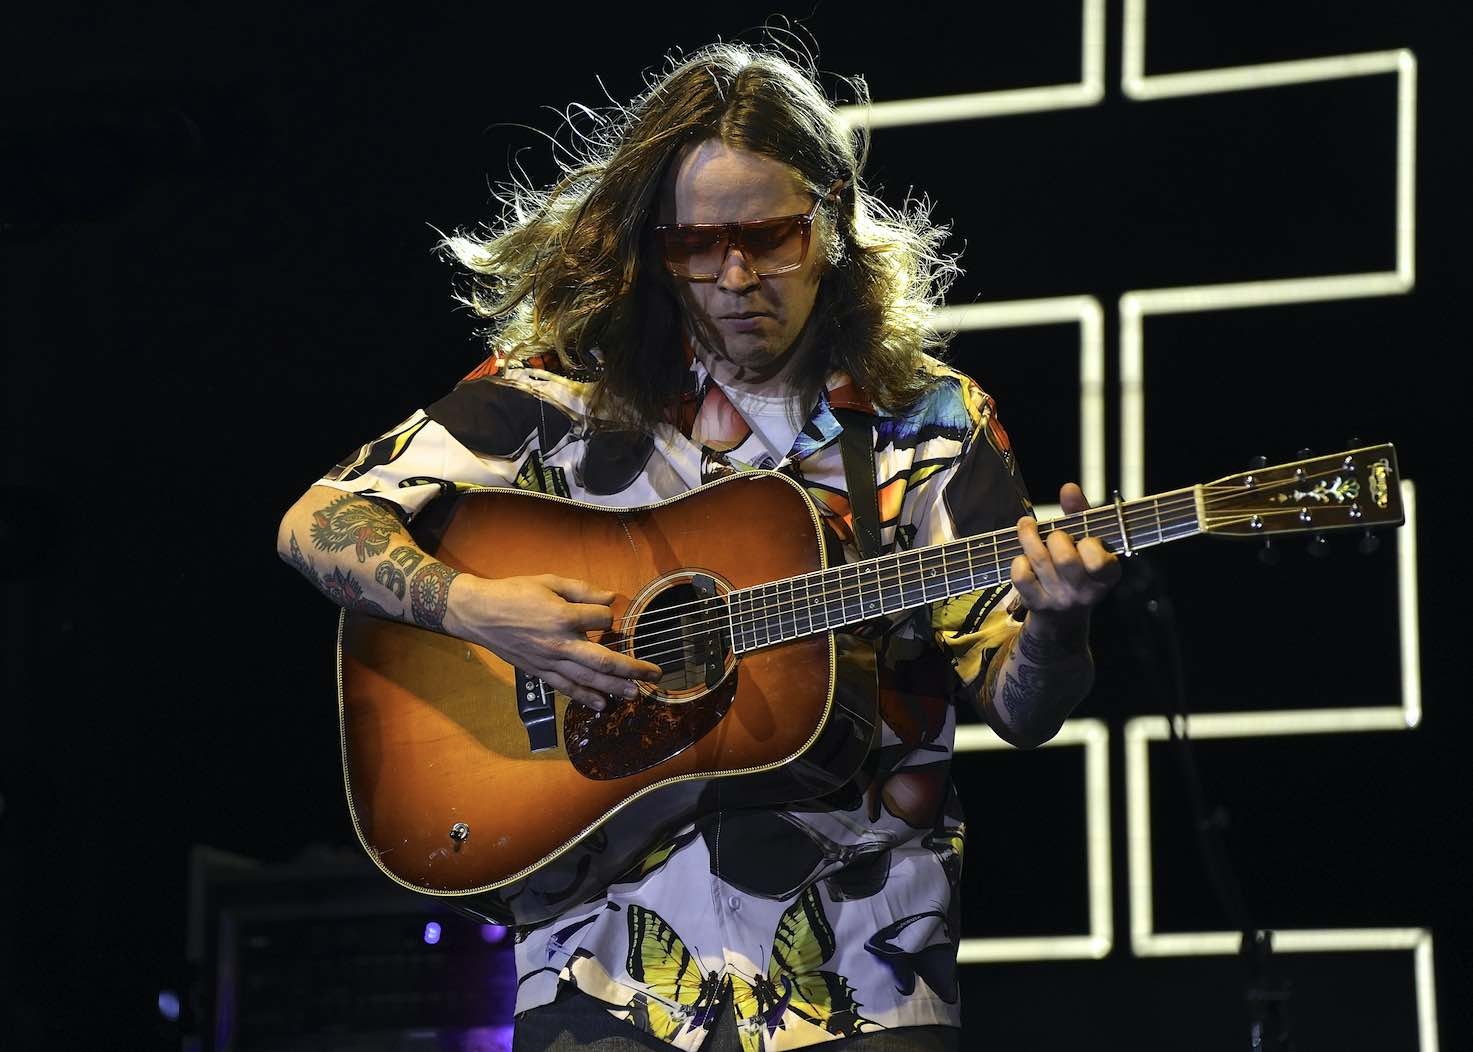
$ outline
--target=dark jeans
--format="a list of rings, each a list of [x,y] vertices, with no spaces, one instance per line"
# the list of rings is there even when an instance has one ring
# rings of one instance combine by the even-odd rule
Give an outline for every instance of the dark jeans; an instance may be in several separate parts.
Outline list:
[[[516,1018],[512,1052],[670,1052],[673,1048],[610,1014],[602,1002],[566,986],[555,1002],[528,1011]],[[862,1050],[866,1052],[954,1052],[959,1046],[959,1030],[941,1026],[921,1026],[874,1032],[816,1046],[815,1052]],[[741,1043],[733,1012],[723,1005],[716,1028],[708,1035],[701,1052],[741,1052]]]

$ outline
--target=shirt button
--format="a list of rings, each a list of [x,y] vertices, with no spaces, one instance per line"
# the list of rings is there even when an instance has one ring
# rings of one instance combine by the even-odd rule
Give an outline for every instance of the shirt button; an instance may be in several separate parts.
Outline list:
[[[728,898],[727,903],[729,907],[732,911],[739,911],[741,907],[741,901],[739,897],[733,895]]]

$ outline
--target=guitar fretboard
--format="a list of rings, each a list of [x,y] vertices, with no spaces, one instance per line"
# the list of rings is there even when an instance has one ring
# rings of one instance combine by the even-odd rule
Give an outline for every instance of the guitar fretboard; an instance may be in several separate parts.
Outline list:
[[[967,593],[1007,584],[1011,578],[1011,564],[1023,550],[1016,526],[939,545],[904,551],[735,591],[726,597],[732,648],[738,654],[852,625]],[[1118,504],[1110,504],[1039,523],[1041,536],[1063,529],[1077,541],[1093,536],[1115,554],[1151,547],[1202,533],[1195,486]]]

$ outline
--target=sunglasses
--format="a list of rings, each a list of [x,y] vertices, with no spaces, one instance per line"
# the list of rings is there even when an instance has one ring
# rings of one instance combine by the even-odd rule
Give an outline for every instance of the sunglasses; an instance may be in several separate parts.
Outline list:
[[[656,226],[654,232],[660,243],[667,268],[674,276],[688,281],[709,282],[718,280],[730,251],[736,249],[742,253],[747,269],[762,277],[794,271],[801,267],[808,252],[814,219],[824,200],[834,200],[844,181],[838,181],[828,194],[817,199],[808,213],[752,221],[709,224],[667,224]]]

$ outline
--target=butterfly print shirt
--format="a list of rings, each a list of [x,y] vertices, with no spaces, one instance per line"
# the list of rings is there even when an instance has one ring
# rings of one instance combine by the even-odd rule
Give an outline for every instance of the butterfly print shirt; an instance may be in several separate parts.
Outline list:
[[[517,931],[518,1013],[551,1002],[565,982],[608,1004],[611,1013],[679,1049],[698,1049],[721,1008],[734,1007],[746,1052],[795,1048],[881,1028],[960,1023],[956,967],[960,876],[966,825],[949,774],[958,708],[998,647],[1017,629],[1015,593],[998,586],[875,621],[838,636],[839,688],[877,692],[882,732],[861,771],[844,788],[810,804],[720,811],[669,832],[602,895],[549,922]],[[556,371],[492,358],[448,395],[357,450],[320,482],[392,502],[411,520],[458,486],[520,487],[605,506],[637,506],[666,500],[733,471],[767,468],[785,473],[807,491],[824,525],[831,564],[858,559],[834,409],[858,409],[871,424],[883,551],[926,546],[1010,526],[1032,509],[990,398],[969,378],[928,358],[929,387],[903,414],[877,410],[845,375],[833,375],[780,460],[771,451],[772,422],[759,434],[695,360],[679,416],[653,434],[588,427],[588,387]]]

